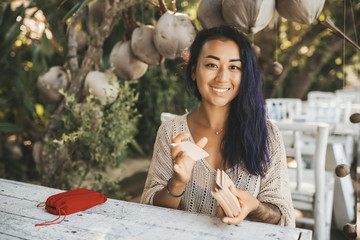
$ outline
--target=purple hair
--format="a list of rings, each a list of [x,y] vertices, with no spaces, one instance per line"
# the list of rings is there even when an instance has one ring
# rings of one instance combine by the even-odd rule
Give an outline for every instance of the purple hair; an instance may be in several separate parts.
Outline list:
[[[237,28],[230,26],[220,26],[214,28],[203,30],[199,32],[190,48],[190,57],[187,64],[186,77],[187,89],[201,101],[201,96],[196,85],[192,79],[192,69],[196,67],[199,56],[203,46],[207,41],[217,39],[228,39],[232,40],[239,46],[242,65],[241,83],[238,94],[231,103],[229,117],[228,115],[226,130],[221,143],[221,153],[224,160],[224,167],[228,164],[233,167],[240,163],[250,174],[264,176],[270,162],[268,146],[268,133],[266,123],[264,100],[262,92],[262,81],[261,77],[250,42]]]

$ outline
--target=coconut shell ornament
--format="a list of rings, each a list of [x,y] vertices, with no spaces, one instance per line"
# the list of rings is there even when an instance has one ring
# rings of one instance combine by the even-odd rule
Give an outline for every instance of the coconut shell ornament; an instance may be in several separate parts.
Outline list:
[[[340,164],[336,166],[335,171],[336,176],[341,178],[347,176],[350,172],[350,167],[346,164]]]
[[[279,15],[291,21],[294,21],[303,24],[311,24],[314,20],[318,18],[322,11],[325,1],[326,0],[276,0],[276,8]]]
[[[197,10],[197,18],[204,29],[207,29],[215,27],[226,24],[222,14],[222,0],[201,0]]]
[[[132,33],[131,40],[131,49],[134,55],[141,61],[150,65],[157,65],[161,64],[164,60],[165,58],[159,53],[154,44],[154,37],[155,27],[151,25],[143,25],[143,24],[139,27],[134,29]]]
[[[279,75],[283,72],[283,68],[282,64],[277,61],[274,61],[272,65],[272,69],[274,74]]]
[[[124,42],[120,41],[115,44],[110,54],[110,64],[115,67],[114,71],[119,78],[125,80],[134,80],[139,78],[145,74],[148,68],[148,64],[141,61],[132,53],[130,40]]]
[[[275,10],[275,0],[244,0],[240,1],[236,0],[223,0],[222,5],[222,12],[226,23],[237,26],[242,31],[248,33],[256,33],[264,28],[268,25],[272,18]]]
[[[174,59],[178,57],[182,57],[185,50],[191,45],[195,38],[197,31],[194,25],[191,20],[186,14],[178,13],[174,13],[171,11],[167,11],[160,17],[157,24],[155,28],[154,37],[154,43],[156,47],[160,54],[166,58],[170,59]]]
[[[89,72],[85,79],[84,88],[85,93],[88,93],[90,89],[92,89],[92,93],[97,97],[100,99],[101,104],[105,105],[114,102],[117,97],[119,90],[119,84],[116,78],[109,73],[105,73],[97,71],[92,71],[90,72]]]
[[[60,88],[66,90],[68,86],[69,82],[69,77],[65,69],[64,69],[60,66],[53,66],[47,71],[43,73],[38,77],[37,82],[37,87],[39,91],[41,98],[45,101],[49,103],[56,103],[60,100],[62,96],[59,92]]]
[[[355,123],[360,123],[360,113],[353,113],[350,117],[350,122]]]

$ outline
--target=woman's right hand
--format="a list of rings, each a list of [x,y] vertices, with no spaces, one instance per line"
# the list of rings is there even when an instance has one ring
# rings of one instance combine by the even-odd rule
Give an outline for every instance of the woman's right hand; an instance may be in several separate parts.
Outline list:
[[[187,151],[182,150],[180,145],[177,145],[172,148],[171,153],[172,158],[174,161],[174,174],[172,180],[173,181],[175,181],[180,184],[187,184],[187,183],[190,179],[194,164],[194,160],[190,158],[186,152]],[[190,137],[190,134],[186,133],[181,133],[174,137],[173,136],[172,142],[176,144],[181,142],[181,140],[185,139]],[[203,137],[195,144],[202,148],[207,144],[208,139],[205,137]]]

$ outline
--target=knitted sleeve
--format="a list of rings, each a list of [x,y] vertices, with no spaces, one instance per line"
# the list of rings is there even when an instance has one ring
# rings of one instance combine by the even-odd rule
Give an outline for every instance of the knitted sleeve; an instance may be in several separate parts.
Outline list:
[[[159,128],[157,133],[156,140],[154,146],[154,150],[152,159],[145,184],[140,203],[149,204],[153,205],[153,199],[156,193],[165,187],[169,178],[173,175],[173,161],[171,158],[171,149],[170,145],[172,136],[169,130],[171,125],[174,124],[173,121],[169,121],[162,124]]]
[[[295,227],[295,213],[293,207],[289,185],[289,181],[287,167],[286,156],[285,149],[282,137],[280,132],[276,125],[275,125],[269,121],[267,123],[268,127],[269,141],[269,155],[271,163],[268,170],[265,175],[265,177],[261,178],[260,190],[257,198],[262,202],[270,203],[276,206],[280,209],[281,213],[281,219],[278,225]]]

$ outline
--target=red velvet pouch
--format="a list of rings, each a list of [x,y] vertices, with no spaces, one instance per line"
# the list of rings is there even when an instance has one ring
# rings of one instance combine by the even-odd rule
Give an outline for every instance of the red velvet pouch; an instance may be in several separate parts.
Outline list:
[[[78,188],[80,189],[75,189],[50,196],[46,201],[37,205],[39,207],[45,206],[45,209],[49,212],[53,214],[59,215],[58,218],[52,221],[37,224],[34,226],[39,226],[55,224],[59,224],[64,220],[66,215],[69,215],[92,207],[97,205],[101,203],[106,203],[107,199],[103,194],[90,190],[82,188]],[[62,214],[63,218],[60,220]]]

